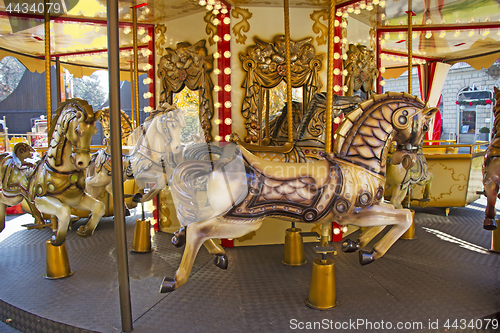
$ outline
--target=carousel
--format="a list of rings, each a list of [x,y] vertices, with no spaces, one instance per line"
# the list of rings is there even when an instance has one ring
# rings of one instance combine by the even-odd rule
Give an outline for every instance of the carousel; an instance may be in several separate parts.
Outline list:
[[[0,0],[0,58],[14,57],[31,72],[45,73],[45,115],[35,121],[26,137],[8,132],[19,119],[0,113],[4,152],[0,156],[0,277],[0,331],[21,332],[179,332],[326,330],[393,331],[497,331],[500,318],[500,240],[495,207],[500,185],[500,92],[497,84],[482,83],[481,89],[457,87],[455,96],[447,97],[449,73],[456,67],[485,71],[493,79],[500,54],[500,4],[494,0],[475,2],[460,0],[256,0],[32,1]],[[69,89],[68,76],[84,77],[106,69],[109,90],[108,107],[97,107]],[[460,119],[450,118],[446,103],[454,103]],[[456,124],[455,137],[441,133],[451,123]],[[13,207],[21,207],[23,214],[9,215]],[[479,140],[479,126],[488,136]],[[97,136],[102,145],[91,144]]]

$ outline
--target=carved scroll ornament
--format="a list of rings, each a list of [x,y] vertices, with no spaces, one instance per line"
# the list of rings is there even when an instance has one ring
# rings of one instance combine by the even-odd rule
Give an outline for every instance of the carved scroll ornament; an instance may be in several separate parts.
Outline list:
[[[199,115],[206,142],[212,141],[211,132],[211,121],[213,114],[213,100],[212,91],[214,86],[209,74],[213,69],[213,55],[207,55],[207,50],[205,46],[205,40],[201,40],[193,45],[187,42],[181,42],[177,44],[177,49],[166,48],[166,54],[160,59],[157,74],[161,81],[160,104],[165,102],[169,104],[173,104],[173,93],[179,93],[185,86],[190,89],[199,91]]]
[[[328,27],[324,24],[320,22],[320,18],[328,22],[329,15],[327,9],[320,9],[322,10],[317,10],[313,11],[310,15],[311,20],[315,21],[314,22],[312,29],[315,34],[319,34],[316,38],[318,45],[324,45],[327,43],[328,31]]]
[[[155,35],[158,36],[155,43],[155,47],[156,49],[157,55],[162,56],[164,53],[164,49],[162,46],[166,41],[165,35],[166,33],[167,27],[163,24],[159,24],[155,26]]]
[[[274,38],[272,42],[265,42],[255,37],[255,44],[248,47],[245,54],[239,53],[240,60],[246,73],[242,86],[245,90],[245,95],[242,107],[242,114],[245,119],[245,126],[248,131],[244,141],[252,144],[257,143],[258,139],[260,123],[259,112],[263,105],[263,88],[270,89],[276,87],[282,80],[286,80],[285,35],[279,35]],[[319,74],[324,54],[316,54],[314,47],[311,43],[314,38],[307,38],[300,41],[290,41],[292,83],[292,87],[304,87],[304,98],[303,102],[306,108],[313,95],[321,90],[322,84]]]
[[[344,69],[346,69],[348,73],[346,77],[345,84],[348,88],[345,96],[352,96],[361,90],[361,97],[368,99],[375,93],[374,88],[374,84],[378,76],[379,72],[377,68],[376,61],[373,51],[367,49],[367,47],[363,45],[359,45],[349,44],[349,49],[347,52],[347,58],[344,62]]]
[[[248,33],[250,29],[250,25],[248,21],[253,15],[247,8],[234,7],[231,12],[231,15],[236,19],[241,16],[241,21],[232,26],[232,30],[236,38],[236,43],[242,44],[244,45],[246,41],[247,37],[242,32]]]

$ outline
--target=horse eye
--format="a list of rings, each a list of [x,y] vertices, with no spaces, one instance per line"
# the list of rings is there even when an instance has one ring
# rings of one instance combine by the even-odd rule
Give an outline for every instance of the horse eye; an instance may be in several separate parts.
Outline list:
[[[75,133],[79,136],[81,136],[81,131],[78,125],[75,129]]]
[[[172,123],[171,126],[174,130],[176,127],[176,123]]]

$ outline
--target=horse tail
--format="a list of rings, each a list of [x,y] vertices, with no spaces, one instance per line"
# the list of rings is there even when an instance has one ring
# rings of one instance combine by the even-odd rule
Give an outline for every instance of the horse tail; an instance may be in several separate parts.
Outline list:
[[[216,155],[218,158],[222,153],[222,148],[212,143],[197,143],[186,148],[183,154],[183,161],[206,160],[213,160],[215,159],[213,155]]]
[[[236,145],[229,145],[221,150],[220,158],[214,161],[196,160],[186,161],[178,165],[175,169],[172,176],[171,188],[172,196],[176,199],[177,205],[177,216],[182,225],[187,225],[191,223],[200,221],[200,208],[196,198],[194,182],[197,178],[209,175],[210,173],[219,169],[233,161],[238,155],[239,150],[236,149]]]
[[[177,216],[182,225],[187,225],[198,220],[199,206],[195,195],[194,182],[196,178],[208,175],[213,169],[213,163],[210,161],[185,161],[176,168],[172,176],[172,184],[171,189],[173,197],[177,199]]]

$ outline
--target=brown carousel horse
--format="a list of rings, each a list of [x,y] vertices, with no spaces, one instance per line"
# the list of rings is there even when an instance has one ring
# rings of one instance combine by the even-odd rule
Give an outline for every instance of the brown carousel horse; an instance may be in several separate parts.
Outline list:
[[[64,243],[70,219],[70,207],[92,212],[91,217],[86,225],[79,228],[77,234],[82,237],[88,237],[92,235],[105,209],[104,204],[85,193],[85,170],[90,162],[90,145],[92,136],[96,133],[95,122],[99,117],[100,111],[94,112],[91,106],[85,101],[77,98],[73,98],[61,103],[52,120],[48,133],[50,139],[48,150],[44,157],[35,164],[31,162],[30,158],[35,151],[28,145],[21,143],[16,145],[13,153],[5,153],[0,155],[0,176],[1,180],[0,205],[0,230],[4,229],[6,205],[16,205],[26,198],[36,222],[42,223],[41,213],[57,216],[57,229],[51,240],[52,245],[60,245]]]
[[[495,230],[497,226],[495,221],[496,213],[495,205],[496,201],[499,196],[500,176],[500,90],[494,87],[496,103],[494,113],[495,118],[493,131],[492,132],[492,140],[486,151],[484,162],[482,170],[483,176],[483,180],[484,192],[487,198],[487,203],[483,228],[487,230]]]
[[[236,238],[258,229],[267,216],[284,216],[304,222],[325,223],[335,220],[341,225],[350,224],[368,228],[360,235],[358,241],[347,243],[347,252],[364,247],[387,225],[394,225],[371,252],[360,251],[360,263],[366,264],[381,257],[408,228],[412,222],[411,212],[406,209],[395,209],[392,205],[383,203],[387,155],[393,141],[408,150],[408,154],[414,154],[428,127],[428,121],[436,112],[437,108],[427,108],[419,98],[403,93],[388,92],[361,103],[358,108],[347,114],[337,131],[334,152],[315,162],[307,163],[283,163],[266,161],[254,155],[242,147],[225,150],[218,161],[185,161],[174,170],[171,188],[177,207],[177,215],[182,225],[187,226],[186,246],[181,263],[173,279],[165,278],[159,291],[168,292],[181,287],[188,279],[197,253],[202,243],[212,238]],[[192,184],[198,178],[208,174],[208,207],[196,200]],[[224,256],[224,249],[219,246],[217,256]]]

